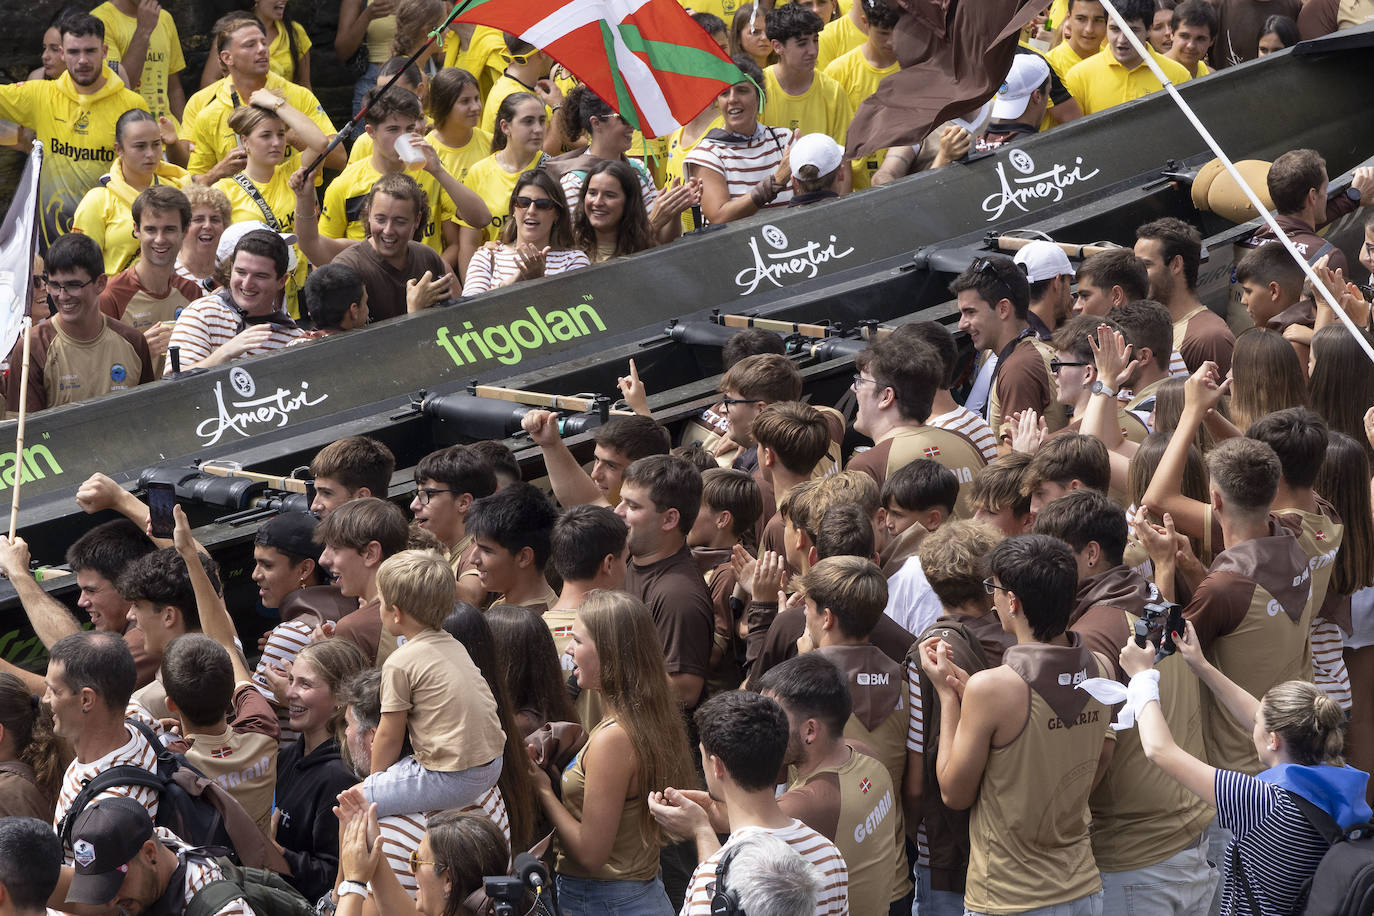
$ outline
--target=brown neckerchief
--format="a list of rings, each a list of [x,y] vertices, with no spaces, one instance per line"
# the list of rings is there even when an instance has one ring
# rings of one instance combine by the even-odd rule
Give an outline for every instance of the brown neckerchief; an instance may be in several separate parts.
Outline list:
[[[1059,646],[1043,644],[1020,644],[1010,647],[1004,655],[1003,662],[1020,676],[1034,692],[1042,697],[1058,717],[1065,728],[1072,728],[1077,722],[1079,715],[1092,697],[1085,691],[1077,689],[1077,685],[1088,678],[1099,676],[1098,665],[1091,651],[1083,645],[1078,633],[1066,632],[1070,646]]]
[[[825,646],[816,651],[834,663],[849,684],[852,703],[852,713],[870,733],[886,720],[894,711],[900,698],[904,673],[903,668],[874,646],[869,644],[860,646]],[[870,677],[861,679],[861,673]]]
[[[1311,585],[1311,574],[1306,553],[1301,548],[1292,532],[1276,521],[1270,520],[1270,537],[1252,539],[1226,549],[1213,562],[1210,572],[1229,572],[1252,580],[1269,593],[1280,609],[1294,622],[1299,621],[1310,597]]]

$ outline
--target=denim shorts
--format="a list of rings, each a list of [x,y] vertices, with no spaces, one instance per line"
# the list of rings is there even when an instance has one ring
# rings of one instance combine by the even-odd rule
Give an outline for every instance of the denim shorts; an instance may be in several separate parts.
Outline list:
[[[566,916],[675,916],[660,877],[645,881],[607,881],[581,878],[557,874],[556,879],[559,911]]]

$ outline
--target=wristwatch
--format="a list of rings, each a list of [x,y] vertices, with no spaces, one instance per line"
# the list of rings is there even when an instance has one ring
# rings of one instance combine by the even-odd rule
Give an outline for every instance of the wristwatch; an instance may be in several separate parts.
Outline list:
[[[1351,186],[1346,189],[1344,193],[1347,198],[1357,205],[1361,204],[1362,194],[1358,188]]]
[[[1090,393],[1094,395],[1104,395],[1110,398],[1115,398],[1117,394],[1115,390],[1109,387],[1099,379],[1094,381],[1090,389]]]
[[[338,889],[338,893],[340,897],[351,895],[357,895],[366,900],[370,894],[366,884],[347,880],[339,882]]]

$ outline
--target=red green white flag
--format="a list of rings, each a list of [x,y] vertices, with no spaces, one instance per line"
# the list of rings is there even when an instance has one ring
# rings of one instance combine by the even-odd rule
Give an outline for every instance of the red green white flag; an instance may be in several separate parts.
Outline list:
[[[474,0],[456,20],[489,26],[518,36],[551,56],[649,138],[665,136],[695,117],[725,89],[746,79],[710,36],[694,22],[677,0],[568,0],[556,6],[530,0]]]

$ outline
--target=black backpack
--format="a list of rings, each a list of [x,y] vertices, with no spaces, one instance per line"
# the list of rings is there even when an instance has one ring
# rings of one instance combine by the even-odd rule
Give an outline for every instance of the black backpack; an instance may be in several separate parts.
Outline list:
[[[168,829],[184,842],[194,847],[211,847],[229,850],[236,861],[289,874],[289,867],[282,856],[267,841],[240,803],[216,782],[205,777],[181,754],[167,749],[148,726],[130,718],[127,723],[135,727],[156,752],[155,772],[131,764],[112,767],[89,779],[77,794],[59,827],[59,833],[65,844],[70,845],[75,822],[88,803],[99,794],[117,786],[147,787],[159,793],[159,799],[155,825]]]
[[[1374,912],[1374,824],[1361,824],[1345,830],[1324,810],[1302,797],[1290,792],[1291,799],[1311,825],[1332,845],[1322,859],[1312,877],[1304,886],[1305,906],[1300,901],[1294,912],[1304,916],[1366,916]]]
[[[318,916],[318,911],[293,887],[278,874],[264,869],[239,866],[225,856],[212,858],[225,877],[211,882],[196,892],[185,908],[184,916],[213,916],[236,898],[243,897],[257,916]],[[213,850],[189,850],[186,855],[209,859]]]

